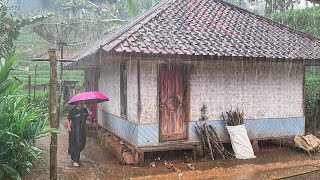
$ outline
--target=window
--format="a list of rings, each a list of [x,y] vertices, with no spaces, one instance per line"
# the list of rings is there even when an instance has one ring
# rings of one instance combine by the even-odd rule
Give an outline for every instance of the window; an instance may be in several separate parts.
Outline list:
[[[121,117],[126,118],[127,118],[127,76],[126,63],[121,63],[120,66],[120,99]]]

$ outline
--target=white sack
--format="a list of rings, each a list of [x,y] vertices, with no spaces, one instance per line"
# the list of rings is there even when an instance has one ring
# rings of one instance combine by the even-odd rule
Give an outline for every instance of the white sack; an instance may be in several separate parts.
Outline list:
[[[236,126],[226,126],[227,129],[230,136],[232,146],[235,153],[236,158],[239,159],[248,159],[257,157],[254,154],[252,146],[248,136],[247,133],[246,129],[244,125],[238,125]]]

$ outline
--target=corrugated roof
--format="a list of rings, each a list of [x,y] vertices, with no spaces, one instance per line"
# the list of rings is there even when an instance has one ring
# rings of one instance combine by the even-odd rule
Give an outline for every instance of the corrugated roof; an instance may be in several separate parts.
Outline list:
[[[313,37],[262,17],[225,2],[216,0],[166,0],[156,6],[143,14],[130,23],[121,28],[116,32],[103,38],[94,45],[75,56],[73,60],[83,59],[90,54],[95,53],[100,47],[106,51],[148,53],[199,55],[257,57],[299,59],[320,59],[320,43],[319,39]]]

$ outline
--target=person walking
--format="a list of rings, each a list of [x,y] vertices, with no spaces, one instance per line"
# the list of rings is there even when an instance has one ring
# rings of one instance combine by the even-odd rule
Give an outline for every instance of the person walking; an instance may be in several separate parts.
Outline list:
[[[69,111],[67,118],[67,126],[69,134],[69,139],[68,154],[70,154],[73,161],[73,166],[78,167],[79,167],[80,153],[84,148],[86,143],[86,121],[88,117],[89,114],[87,109],[86,109],[84,105],[86,103],[83,101],[77,101],[79,102],[75,102],[75,106]]]

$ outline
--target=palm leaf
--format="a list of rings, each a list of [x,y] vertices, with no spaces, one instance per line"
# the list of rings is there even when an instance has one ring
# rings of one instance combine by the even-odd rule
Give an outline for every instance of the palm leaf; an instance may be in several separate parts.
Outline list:
[[[12,66],[15,61],[16,61],[16,57],[11,55],[8,56],[4,58],[1,58],[0,80],[0,84],[3,84],[7,79],[11,70],[12,70]]]

